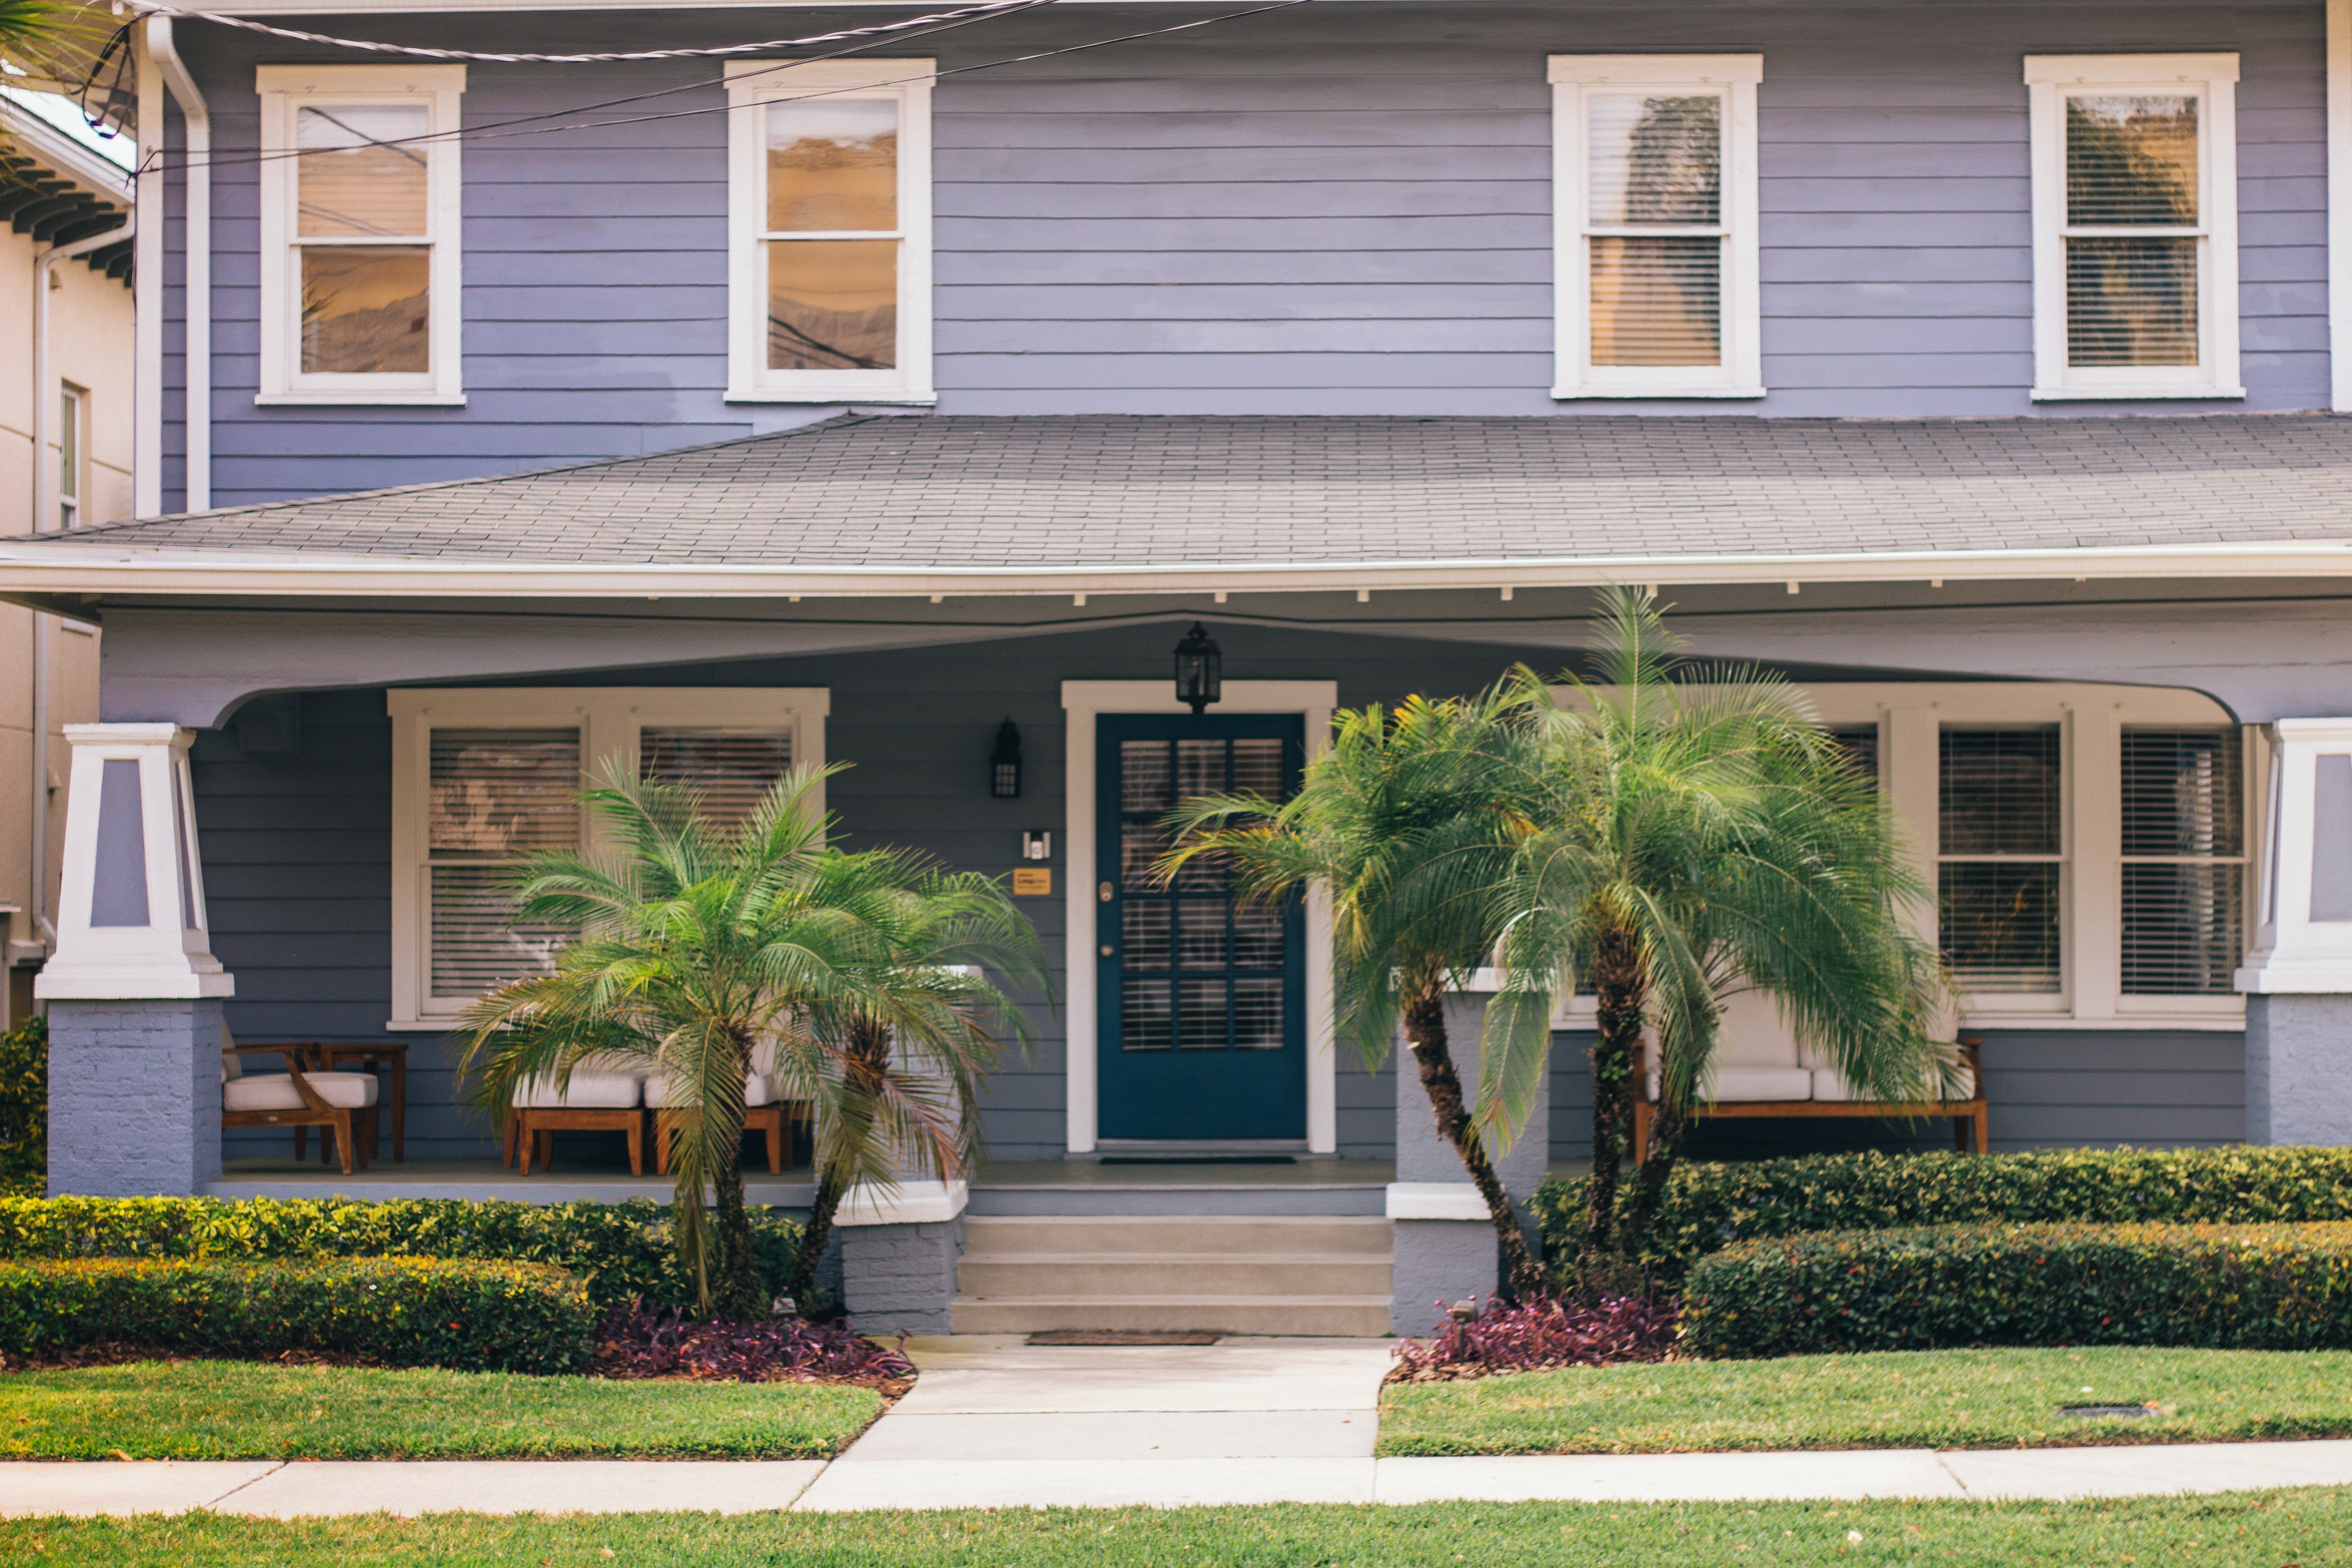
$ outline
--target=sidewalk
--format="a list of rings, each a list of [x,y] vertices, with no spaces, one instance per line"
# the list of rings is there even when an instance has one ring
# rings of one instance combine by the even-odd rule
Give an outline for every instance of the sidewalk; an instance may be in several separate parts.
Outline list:
[[[919,1384],[843,1456],[832,1461],[0,1463],[0,1515],[175,1512],[194,1509],[278,1518],[352,1513],[846,1510],[991,1507],[1557,1500],[2061,1500],[2352,1484],[2352,1440],[2017,1450],[1933,1450],[1374,1459],[1377,1392],[1390,1358],[1384,1342],[1234,1339],[1208,1347],[1042,1348],[1003,1337],[914,1342]]]

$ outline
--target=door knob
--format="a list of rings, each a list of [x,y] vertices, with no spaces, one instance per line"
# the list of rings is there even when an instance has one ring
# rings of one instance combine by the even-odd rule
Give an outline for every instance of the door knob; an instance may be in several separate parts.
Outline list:
[[[1114,956],[1114,947],[1108,944],[1103,944],[1100,949],[1100,956],[1107,959]]]

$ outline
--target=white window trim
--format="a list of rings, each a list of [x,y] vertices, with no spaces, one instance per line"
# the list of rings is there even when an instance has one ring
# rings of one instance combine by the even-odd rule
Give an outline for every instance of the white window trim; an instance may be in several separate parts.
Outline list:
[[[2026,57],[2023,72],[2030,102],[2034,295],[2035,401],[2243,398],[2246,389],[2240,384],[2238,227],[2234,96],[2240,57],[2232,54]],[[2066,184],[2063,97],[2067,89],[2084,85],[2113,92],[2178,95],[2185,91],[2200,96],[2199,365],[2069,367],[2064,262]]]
[[[813,61],[781,68],[777,61],[735,61],[726,67],[729,104],[729,402],[929,405],[936,402],[932,371],[932,226],[930,98],[936,62],[928,58]],[[892,370],[775,371],[767,364],[767,285],[765,272],[765,103],[811,96],[893,98],[899,103],[898,367]]]
[[[255,76],[261,100],[260,228],[260,368],[257,405],[462,405],[461,179],[458,132],[467,67],[460,65],[257,66]],[[330,374],[301,372],[298,313],[300,292],[296,227],[297,161],[292,155],[298,110],[305,106],[412,104],[421,101],[428,108],[427,175],[430,259],[429,371],[425,373]]]
[[[1064,681],[1061,699],[1066,715],[1066,1131],[1069,1153],[1094,1152],[1098,1137],[1098,1095],[1097,966],[1096,719],[1103,713],[1189,713],[1164,680]],[[1336,1061],[1332,907],[1327,890],[1309,891],[1306,910],[1307,1140],[1312,1153],[1336,1152]],[[1297,713],[1303,716],[1307,756],[1311,760],[1328,749],[1338,691],[1336,681],[1225,681],[1214,713]]]
[[[387,694],[393,727],[393,832],[392,1030],[446,1031],[467,1003],[430,997],[427,980],[429,945],[428,849],[430,730],[444,728],[581,728],[585,784],[615,761],[634,772],[642,728],[672,725],[792,727],[793,768],[821,768],[824,763],[824,721],[829,710],[828,689],[656,688],[396,689]],[[583,818],[583,847],[593,851],[606,847],[592,815]],[[817,812],[824,810],[824,784],[818,784],[811,797]]]
[[[1550,56],[1548,75],[1553,89],[1556,384],[1551,395],[1557,400],[1650,398],[1741,399],[1765,396],[1760,367],[1759,232],[1757,89],[1762,79],[1762,55],[1605,56]],[[1588,225],[1587,94],[1596,89],[1647,89],[1689,95],[1717,89],[1725,97],[1722,226],[1726,230],[1721,283],[1721,364],[1708,367],[1629,367],[1591,365]]]
[[[1801,688],[1822,724],[1880,726],[1880,786],[1902,826],[1916,868],[1932,889],[1939,859],[1939,738],[1943,725],[2061,724],[2064,872],[2062,896],[2061,990],[2055,993],[1961,994],[1956,1026],[1960,1028],[2235,1030],[2243,1026],[2243,996],[2125,996],[2121,992],[2121,734],[2124,727],[2193,727],[2236,723],[2220,703],[2186,689],[2066,683],[1924,682],[1811,685]],[[2268,792],[2254,731],[2245,730],[2244,835],[2247,846],[2261,844]],[[1592,1027],[1593,998],[1572,997],[1565,1021],[1570,1027]],[[1933,904],[1916,910],[1913,927],[1927,941],[1937,937]],[[2256,928],[2253,876],[2248,875],[2242,928],[2251,938]]]

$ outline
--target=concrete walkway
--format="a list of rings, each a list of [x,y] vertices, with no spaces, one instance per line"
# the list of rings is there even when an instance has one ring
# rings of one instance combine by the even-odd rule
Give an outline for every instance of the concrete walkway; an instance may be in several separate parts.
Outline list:
[[[1211,1347],[1028,1347],[1016,1338],[971,1338],[914,1342],[922,1375],[913,1391],[835,1462],[0,1462],[0,1515],[217,1511],[269,1518],[355,1513],[839,1510],[983,1507],[1557,1500],[2052,1500],[2228,1491],[2306,1485],[2352,1485],[2352,1441],[1971,1451],[1914,1449],[1790,1453],[1373,1459],[1378,1386],[1390,1361],[1384,1342],[1231,1339]]]

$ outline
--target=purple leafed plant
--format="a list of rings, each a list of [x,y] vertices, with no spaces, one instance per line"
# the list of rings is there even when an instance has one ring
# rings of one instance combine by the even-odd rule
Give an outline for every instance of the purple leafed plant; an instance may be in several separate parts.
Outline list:
[[[745,1381],[793,1378],[826,1381],[886,1381],[913,1377],[915,1367],[900,1350],[883,1347],[853,1332],[845,1322],[823,1325],[786,1315],[756,1321],[712,1321],[686,1318],[682,1313],[648,1309],[635,1300],[612,1307],[604,1324],[597,1370],[616,1379],[680,1376]]]
[[[1391,1380],[1419,1382],[1478,1377],[1496,1373],[1662,1361],[1676,1342],[1679,1316],[1679,1300],[1649,1296],[1611,1298],[1593,1304],[1548,1294],[1517,1305],[1491,1297],[1480,1311],[1449,1311],[1445,1302],[1436,1303],[1444,1319],[1426,1340],[1401,1339],[1393,1351],[1398,1363]]]

